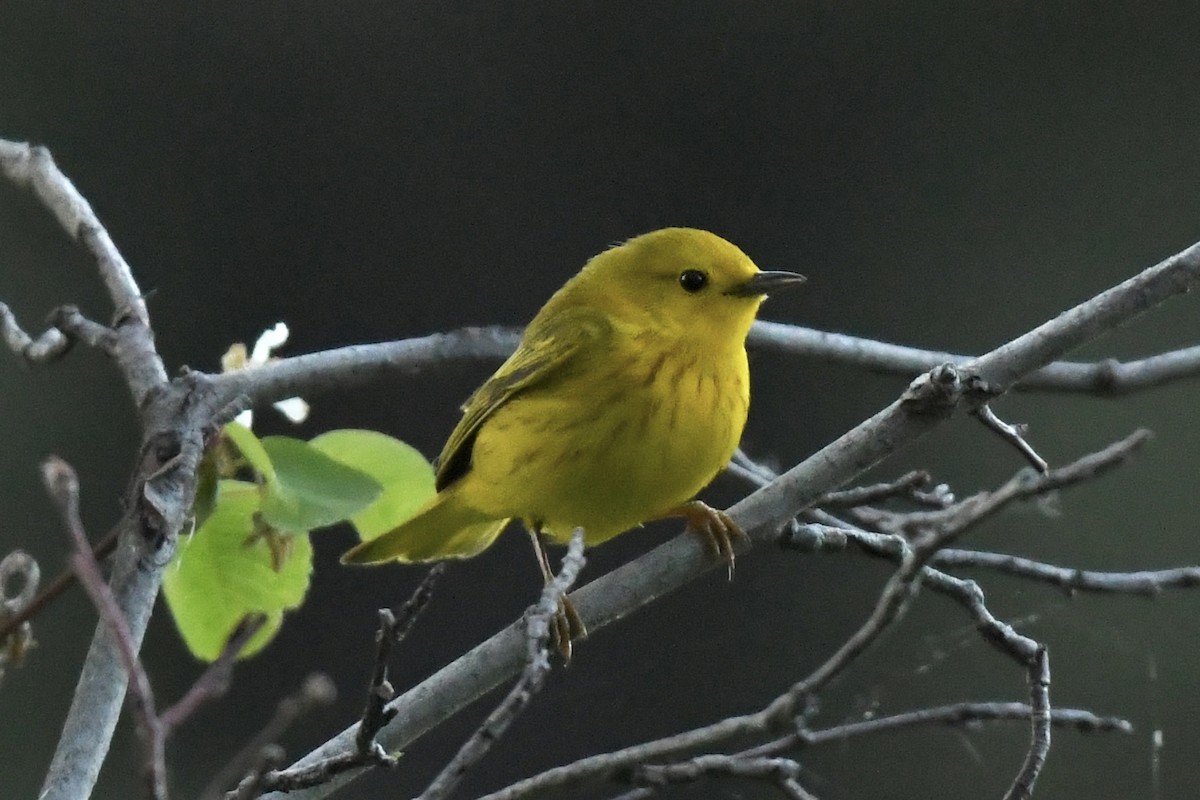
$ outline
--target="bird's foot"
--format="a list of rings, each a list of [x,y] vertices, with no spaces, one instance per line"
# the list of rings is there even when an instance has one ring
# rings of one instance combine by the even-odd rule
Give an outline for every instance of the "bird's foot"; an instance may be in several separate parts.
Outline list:
[[[572,642],[576,639],[584,639],[588,636],[586,627],[569,596],[564,594],[561,598],[557,610],[550,623],[551,639],[566,665],[569,665],[572,657]]]
[[[700,501],[695,500],[684,504],[668,512],[668,516],[679,516],[686,520],[688,530],[702,538],[706,547],[715,557],[725,561],[727,565],[729,580],[733,579],[735,562],[735,539],[748,538],[732,518],[722,510],[715,509]]]

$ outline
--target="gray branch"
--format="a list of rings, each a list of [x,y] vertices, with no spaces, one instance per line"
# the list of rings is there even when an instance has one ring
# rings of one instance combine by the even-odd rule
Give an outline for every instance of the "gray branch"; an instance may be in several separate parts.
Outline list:
[[[514,327],[471,327],[407,340],[349,346],[279,360],[254,369],[213,376],[215,387],[229,400],[241,393],[257,406],[297,395],[308,395],[362,385],[398,370],[414,371],[431,364],[454,360],[502,359],[513,353],[522,332]],[[968,364],[973,356],[913,348],[775,322],[756,321],[747,342],[751,348],[860,366],[881,372],[911,377],[945,363]],[[1200,376],[1200,345],[1124,363],[1111,359],[1098,362],[1056,362],[1030,373],[1012,388],[1022,391],[1049,391],[1118,396]]]
[[[862,367],[880,373],[912,376],[944,363],[965,364],[973,359],[969,355],[904,346],[843,334],[760,320],[752,330],[748,343],[763,350],[806,356],[830,362]],[[1018,390],[1086,393],[1107,396],[1118,396],[1159,386],[1181,379],[1200,377],[1200,344],[1128,362],[1107,359],[1097,362],[1054,362],[1025,375],[1014,388]]]
[[[85,247],[95,258],[101,276],[117,311],[117,317],[132,316],[148,328],[149,315],[141,292],[128,265],[87,201],[68,178],[60,171],[46,148],[25,143],[0,140],[0,170],[9,181],[32,192],[53,215],[69,238]]]

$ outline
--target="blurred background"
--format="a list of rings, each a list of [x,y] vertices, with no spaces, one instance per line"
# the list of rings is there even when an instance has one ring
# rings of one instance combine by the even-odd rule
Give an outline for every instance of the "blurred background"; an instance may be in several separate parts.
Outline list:
[[[762,267],[806,272],[809,285],[766,305],[764,318],[965,353],[987,350],[1200,238],[1200,105],[1195,92],[1195,4],[1009,3],[756,2],[588,3],[367,2],[45,3],[0,0],[0,136],[45,144],[95,208],[145,287],[167,367],[217,368],[222,351],[283,319],[294,332],[285,354],[487,323],[521,324],[591,255],[614,241],[668,224],[708,227],[742,246]],[[760,549],[740,561],[732,584],[718,571],[590,638],[470,778],[463,797],[588,754],[756,709],[826,658],[865,618],[889,569],[856,554],[811,556]],[[1058,798],[1191,798],[1200,780],[1200,646],[1194,631],[1200,593],[1170,592],[1156,599],[1076,596],[991,574],[979,574],[993,610],[1051,648],[1054,702],[1130,718],[1133,736],[1057,733],[1037,795]],[[1197,563],[1197,382],[1117,400],[1026,394],[996,404],[1002,417],[1032,423],[1031,440],[1052,463],[1062,463],[1145,424],[1159,435],[1131,466],[1042,506],[1015,510],[972,534],[966,544],[1085,568],[1126,570]],[[284,742],[296,757],[357,718],[371,655],[376,608],[406,598],[422,569],[344,570],[336,562],[352,531],[319,532],[312,594],[265,653],[238,668],[231,694],[203,710],[171,740],[169,758],[178,797],[191,797],[310,671],[327,671],[342,691],[338,704],[297,724]],[[20,545],[53,574],[64,561],[65,539],[38,482],[38,462],[55,452],[80,470],[86,523],[97,537],[114,522],[137,442],[136,420],[116,371],[99,355],[80,348],[61,364],[33,370],[0,353],[0,554]],[[820,725],[962,700],[1025,700],[1024,674],[984,644],[958,606],[926,594],[902,623],[823,697]],[[1013,722],[972,731],[917,729],[803,753],[807,787],[824,800],[1001,796],[1021,762],[1028,726]],[[755,457],[789,467],[898,396],[907,380],[764,353],[753,360],[755,400],[743,445]],[[37,619],[38,649],[0,687],[1,798],[34,797],[54,747],[96,616],[77,591]],[[448,571],[424,620],[396,656],[394,682],[403,691],[518,616],[540,585],[525,537],[509,533],[488,553]],[[27,195],[0,184],[0,296],[30,328],[65,301],[105,320],[111,311],[92,266]],[[457,418],[457,405],[495,364],[444,366],[337,395],[312,396],[314,415],[298,432],[266,410],[257,430],[309,436],[334,427],[381,428],[434,456]],[[871,474],[876,479],[926,467],[962,495],[997,484],[1023,465],[1016,453],[971,421],[958,419]],[[357,781],[341,797],[410,796],[420,790],[497,699],[490,697],[408,749],[399,770]],[[1076,356],[1128,358],[1198,341],[1195,297],[1173,302]],[[143,652],[161,703],[178,698],[199,672],[160,606]],[[123,724],[96,796],[136,797],[139,748]],[[588,580],[679,531],[670,524],[624,537],[591,553]],[[774,798],[767,786],[719,780],[674,792],[680,798]],[[706,497],[729,504],[747,488],[724,476]]]

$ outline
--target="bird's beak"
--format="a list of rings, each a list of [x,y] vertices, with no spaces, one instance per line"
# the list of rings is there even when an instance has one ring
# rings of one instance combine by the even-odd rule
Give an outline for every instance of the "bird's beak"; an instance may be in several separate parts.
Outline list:
[[[737,297],[755,297],[762,296],[775,291],[787,289],[801,284],[806,281],[806,277],[796,273],[784,271],[760,271],[747,281],[728,290],[725,294]]]

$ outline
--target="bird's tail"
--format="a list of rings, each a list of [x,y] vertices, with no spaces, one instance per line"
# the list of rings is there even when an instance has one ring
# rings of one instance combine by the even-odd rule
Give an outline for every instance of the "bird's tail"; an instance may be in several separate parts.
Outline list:
[[[394,560],[407,563],[471,557],[488,547],[507,525],[510,519],[495,519],[464,503],[458,493],[452,489],[439,493],[411,519],[378,537],[361,543],[342,555],[341,563],[368,564]]]

